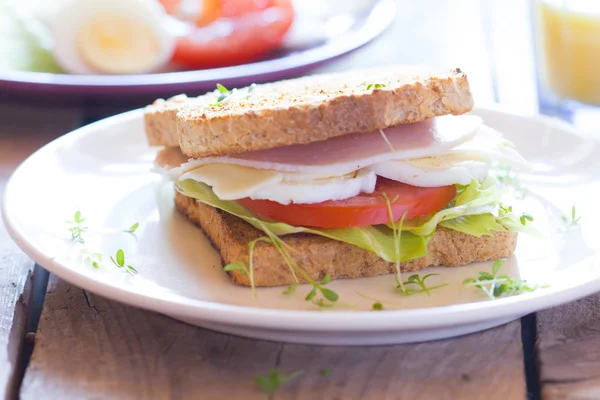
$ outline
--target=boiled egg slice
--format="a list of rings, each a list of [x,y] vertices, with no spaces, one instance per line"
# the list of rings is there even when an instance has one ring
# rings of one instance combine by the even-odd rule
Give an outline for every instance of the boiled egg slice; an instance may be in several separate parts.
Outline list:
[[[416,186],[425,187],[435,187],[456,184],[467,185],[474,179],[483,180],[495,161],[520,169],[528,169],[530,164],[515,150],[511,142],[503,138],[500,133],[486,126],[481,126],[474,138],[447,151],[443,154],[424,157],[383,162],[372,165],[368,168],[378,175],[386,178]]]
[[[372,172],[366,169],[361,170],[342,176],[320,179],[300,181],[285,180],[275,185],[267,186],[257,191],[250,196],[253,199],[271,200],[286,205],[291,203],[300,204],[312,204],[332,200],[343,200],[356,196],[361,193],[372,193],[375,189],[377,176]]]
[[[415,186],[424,187],[437,187],[455,184],[467,185],[474,179],[481,181],[485,178],[490,168],[490,164],[486,161],[465,159],[464,157],[452,155],[441,156],[399,161],[391,161],[377,164],[370,167],[369,169],[379,176],[400,182]]]
[[[61,67],[70,73],[79,74],[123,74],[146,73],[154,71],[166,64],[170,60],[175,44],[175,38],[167,28],[168,16],[158,2],[143,0],[72,0],[64,3],[55,16],[51,28],[54,44],[54,56]]]

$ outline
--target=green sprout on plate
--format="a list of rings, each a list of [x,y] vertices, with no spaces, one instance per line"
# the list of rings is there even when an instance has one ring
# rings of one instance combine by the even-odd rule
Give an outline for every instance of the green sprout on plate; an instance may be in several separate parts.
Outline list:
[[[70,226],[68,230],[71,234],[71,241],[78,243],[84,243],[85,241],[83,237],[83,233],[88,230],[88,226],[84,226],[83,224],[86,219],[82,217],[80,210],[76,210],[74,215],[73,220],[67,222]]]
[[[492,273],[486,272],[479,272],[479,276],[476,278],[468,278],[463,281],[463,284],[467,286],[474,286],[482,290],[491,300],[499,297],[509,297],[536,290],[536,287],[529,286],[525,280],[510,277],[506,275],[498,275],[500,269],[506,260],[498,260],[492,264]]]
[[[119,268],[124,268],[124,270],[128,273],[133,276],[138,274],[138,272],[133,266],[125,264],[125,255],[123,250],[119,249],[116,253],[115,258],[111,256],[110,258],[114,265],[118,267]]]

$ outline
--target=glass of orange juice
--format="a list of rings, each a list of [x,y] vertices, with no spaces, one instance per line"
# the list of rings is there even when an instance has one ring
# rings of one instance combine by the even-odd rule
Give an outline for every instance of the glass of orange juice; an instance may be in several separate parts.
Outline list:
[[[600,0],[532,0],[535,31],[538,74],[538,89],[540,112],[560,117],[579,125],[595,125],[596,131],[600,131]]]

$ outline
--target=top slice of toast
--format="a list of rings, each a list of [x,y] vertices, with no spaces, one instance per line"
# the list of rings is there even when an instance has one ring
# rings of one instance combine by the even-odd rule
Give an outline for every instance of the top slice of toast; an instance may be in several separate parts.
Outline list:
[[[215,104],[219,93],[215,91],[196,98],[176,97],[166,101],[160,100],[147,107],[145,113],[146,132],[150,145],[177,146],[189,157],[230,154],[296,144],[304,144],[356,132],[367,132],[400,124],[414,122],[448,114],[458,115],[470,111],[474,104],[466,75],[460,69],[438,72],[423,71],[414,67],[397,66],[391,67],[310,76],[259,85],[250,90],[246,88],[238,89],[222,102]]]

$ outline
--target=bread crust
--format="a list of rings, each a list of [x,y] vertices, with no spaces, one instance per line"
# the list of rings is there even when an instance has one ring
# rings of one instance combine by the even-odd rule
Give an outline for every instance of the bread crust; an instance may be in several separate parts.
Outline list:
[[[179,146],[188,157],[230,154],[296,144],[303,144],[357,132],[367,132],[400,124],[414,122],[449,114],[462,114],[472,110],[473,102],[467,77],[460,69],[433,73],[406,67],[399,66],[312,76],[259,85],[250,96],[241,95],[248,90],[240,89],[237,95],[217,106],[210,106],[216,99],[215,93],[210,93],[195,99],[189,99],[179,96],[176,100],[160,101],[146,109],[145,118],[147,136],[151,145]],[[366,89],[370,83],[378,83],[386,86]]]
[[[292,254],[296,262],[314,279],[322,279],[328,272],[332,279],[353,278],[381,275],[395,272],[395,265],[382,259],[375,254],[350,244],[311,234],[293,234],[285,236],[284,241],[295,250]],[[453,267],[507,257],[513,253],[516,246],[517,234],[509,231],[495,232],[494,236],[477,237],[442,227],[438,227],[428,246],[428,256],[400,263],[402,272],[416,271],[429,266],[440,266]],[[175,198],[176,208],[204,231],[215,247],[220,251],[223,262],[227,264],[241,260],[248,265],[248,242],[265,234],[243,220],[225,212],[199,202],[176,191]],[[287,285],[294,282],[289,269],[273,245],[259,241],[255,247],[253,258],[254,278],[256,286],[272,286]],[[240,271],[230,271],[229,275],[236,284],[250,286],[249,277]]]

